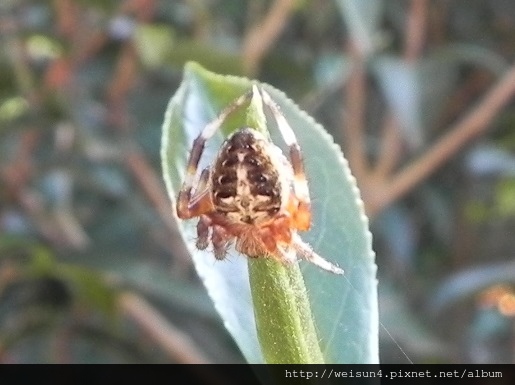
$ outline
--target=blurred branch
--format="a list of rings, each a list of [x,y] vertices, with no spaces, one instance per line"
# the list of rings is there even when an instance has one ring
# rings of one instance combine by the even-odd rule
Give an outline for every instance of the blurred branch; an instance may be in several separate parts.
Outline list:
[[[449,9],[452,5],[446,0],[436,0],[432,2],[432,6],[429,11],[430,13],[431,23],[428,24],[428,38],[432,43],[436,45],[440,45],[445,44],[449,25],[448,21],[449,19]]]
[[[262,22],[256,25],[249,30],[244,39],[243,46],[243,65],[245,73],[251,76],[256,74],[259,70],[263,58],[277,39],[287,23],[297,4],[297,0],[275,0],[266,16]]]
[[[4,191],[14,197],[18,195],[19,191],[25,188],[34,172],[33,167],[33,153],[38,145],[41,134],[37,129],[28,129],[21,133],[18,146],[15,151],[13,151],[12,161],[7,164],[2,164],[0,167],[0,178],[2,178],[4,183]]]
[[[132,293],[126,292],[119,295],[118,305],[124,314],[136,322],[139,327],[158,345],[164,350],[172,362],[184,364],[206,364],[210,362],[188,336],[176,328],[171,324],[154,308],[143,298]]]
[[[367,213],[373,216],[397,199],[401,197],[426,178],[461,149],[464,145],[485,132],[489,128],[492,121],[503,107],[511,101],[515,94],[515,66],[513,66],[492,88],[478,105],[462,119],[449,129],[447,134],[436,143],[419,158],[402,170],[381,188],[374,191],[373,199],[367,202]]]
[[[346,110],[343,117],[343,133],[345,140],[345,152],[351,167],[358,180],[365,183],[369,170],[366,151],[366,143],[364,135],[365,125],[366,95],[367,79],[364,60],[361,53],[350,44],[350,49],[353,59],[353,67],[346,85],[344,98]]]
[[[139,22],[146,22],[151,21],[155,14],[158,5],[156,0],[129,0],[121,3],[119,9],[121,13],[125,13],[134,14],[136,18]]]
[[[397,167],[402,156],[403,150],[403,145],[398,121],[391,112],[388,112],[382,127],[381,129],[380,150],[377,161],[374,167],[372,179],[379,183],[384,182]]]
[[[343,120],[346,148],[346,156],[362,190],[368,215],[373,216],[406,193],[426,178],[473,139],[485,132],[496,115],[512,98],[515,93],[515,65],[504,76],[487,94],[480,103],[461,120],[448,129],[448,133],[444,136],[417,160],[413,162],[395,175],[392,175],[401,158],[402,142],[397,120],[390,112],[383,124],[379,155],[374,168],[369,169],[364,134],[365,127],[366,77],[363,60],[352,46],[352,41],[349,50],[354,59],[354,68],[349,78],[345,95],[346,113]],[[428,13],[428,0],[412,0],[406,26],[406,39],[404,53],[404,58],[407,64],[416,62],[421,55],[424,42]]]
[[[54,0],[53,4],[55,11],[56,27],[59,34],[64,37],[70,40],[76,40],[76,34],[78,31],[78,20],[79,10],[76,2],[72,0]]]
[[[428,13],[428,0],[412,0],[410,9],[408,15],[405,37],[406,36],[404,52],[404,57],[407,62],[413,62],[419,59],[425,40],[425,35]]]
[[[155,208],[162,220],[166,225],[170,232],[170,247],[173,251],[173,255],[184,265],[191,266],[191,259],[182,239],[176,222],[173,215],[172,206],[169,199],[164,192],[161,180],[156,174],[153,168],[141,151],[134,149],[127,153],[125,163],[149,200]]]
[[[112,79],[109,84],[106,91],[109,108],[108,109],[109,116],[107,120],[116,127],[123,130],[129,127],[128,121],[129,115],[126,106],[128,93],[132,88],[137,78],[138,72],[138,55],[133,42],[128,39],[123,45],[117,61],[115,70]]]
[[[19,145],[11,162],[0,166],[0,181],[2,182],[3,192],[13,199],[22,209],[34,224],[41,236],[51,243],[57,246],[69,245],[70,243],[59,227],[47,214],[43,205],[38,195],[31,191],[28,185],[34,174],[34,168],[33,155],[36,148],[39,144],[41,134],[40,130],[35,129],[27,130],[22,133],[19,141]]]
[[[191,267],[191,259],[182,239],[173,216],[170,201],[163,190],[162,184],[155,171],[143,152],[134,144],[131,150],[127,150],[127,154],[125,158],[125,164],[171,233],[167,240],[167,246],[173,253],[182,266]],[[127,98],[137,78],[139,58],[133,40],[126,40],[123,45],[117,60],[115,71],[106,91],[109,108],[109,122],[120,130],[120,134],[125,137],[130,126],[131,115],[127,108]],[[146,22],[153,16],[157,3],[153,0],[132,0],[122,5],[122,12],[133,13],[136,19],[141,22]]]
[[[53,220],[63,235],[69,245],[78,250],[85,249],[91,242],[87,233],[78,219],[73,212],[73,207],[71,204],[64,207],[58,207],[53,210]]]
[[[483,94],[491,85],[495,79],[495,75],[482,69],[475,69],[468,74],[464,80],[464,83],[455,90],[449,99],[449,103],[445,106],[440,118],[436,126],[438,128],[444,127],[450,122],[458,117],[463,111]]]
[[[371,177],[371,183],[379,183],[391,174],[398,165],[402,155],[403,144],[398,121],[390,110],[386,117],[381,130],[381,135],[379,155]],[[404,51],[404,59],[406,63],[415,63],[420,57],[424,43],[428,12],[428,0],[412,0],[410,9],[407,16]]]

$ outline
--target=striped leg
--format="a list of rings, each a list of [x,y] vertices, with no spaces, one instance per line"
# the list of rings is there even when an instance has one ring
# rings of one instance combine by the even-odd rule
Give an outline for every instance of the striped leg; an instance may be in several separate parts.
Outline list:
[[[278,128],[287,146],[289,147],[291,163],[294,175],[293,187],[295,198],[298,202],[297,210],[293,213],[294,224],[297,229],[302,230],[308,230],[311,222],[311,208],[309,190],[303,163],[301,150],[294,133],[291,127],[284,116],[281,112],[279,107],[265,90],[261,89],[261,94],[264,102],[271,110],[277,123]]]
[[[313,251],[310,246],[303,241],[297,234],[293,234],[292,245],[297,253],[298,257],[307,261],[327,271],[331,272],[335,274],[344,275],[344,270],[333,264],[322,257]]]
[[[182,219],[187,219],[207,213],[214,209],[210,193],[207,187],[209,175],[209,168],[207,168],[202,171],[197,189],[193,195],[192,194],[193,184],[187,184],[187,177],[178,195],[177,206],[177,216]]]
[[[227,117],[244,104],[252,97],[252,91],[249,91],[235,100],[229,105],[211,122],[206,126],[198,137],[194,140],[187,166],[186,175],[181,189],[178,195],[177,204],[177,216],[182,219],[187,219],[198,216],[213,210],[213,206],[209,192],[205,189],[197,188],[196,192],[192,197],[192,193],[199,162],[204,150],[206,141],[211,138],[227,118]],[[200,184],[207,185],[208,171],[204,170],[201,175],[200,180]]]

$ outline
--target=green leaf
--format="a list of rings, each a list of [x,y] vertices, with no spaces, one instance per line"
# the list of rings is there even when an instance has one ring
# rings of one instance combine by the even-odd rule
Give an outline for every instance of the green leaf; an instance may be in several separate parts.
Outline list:
[[[268,259],[255,259],[247,266],[247,259],[232,249],[226,261],[216,261],[210,250],[200,251],[195,248],[196,220],[180,221],[182,236],[192,255],[197,270],[227,328],[250,363],[279,362],[378,363],[378,323],[376,270],[366,218],[356,185],[339,148],[325,131],[281,92],[266,84],[260,84],[278,104],[294,131],[303,151],[313,207],[312,230],[301,235],[321,256],[345,269],[345,276],[337,276],[303,261],[288,268]],[[248,79],[214,74],[193,63],[186,66],[183,82],[169,103],[163,127],[162,154],[163,172],[169,195],[174,203],[185,174],[187,158],[193,141],[207,123],[213,119],[224,107],[256,84]],[[213,159],[226,136],[249,121],[247,110],[242,109],[227,121],[222,128],[208,143],[201,159],[199,169],[206,167]],[[271,139],[280,147],[283,143],[272,120],[268,118]],[[249,270],[253,290],[249,283]]]

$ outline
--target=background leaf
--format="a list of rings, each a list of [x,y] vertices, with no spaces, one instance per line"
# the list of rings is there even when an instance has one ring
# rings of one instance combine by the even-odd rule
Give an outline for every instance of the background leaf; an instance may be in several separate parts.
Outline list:
[[[383,13],[383,2],[379,0],[338,0],[336,3],[339,7],[344,21],[352,38],[359,46],[362,53],[373,53],[376,43],[374,42]]]
[[[414,64],[398,58],[383,55],[377,58],[373,63],[372,69],[374,70],[378,80],[386,96],[387,101],[401,123],[403,137],[412,148],[418,148],[424,141],[423,135],[421,113],[421,94],[419,76],[419,68]]]
[[[262,85],[280,106],[296,134],[304,155],[313,203],[314,216],[312,230],[302,235],[321,255],[345,269],[345,277],[333,275],[301,261],[301,266],[325,362],[330,363],[378,363],[378,325],[376,267],[365,215],[355,182],[339,149],[326,132],[281,92],[267,85]],[[168,107],[163,128],[162,155],[164,176],[170,196],[173,201],[183,179],[187,157],[193,140],[204,126],[227,104],[250,88],[252,83],[249,79],[216,75],[190,63],[186,68],[184,80]],[[227,261],[217,262],[209,250],[203,251],[195,250],[196,220],[181,221],[182,235],[193,256],[196,268],[227,327],[248,361],[252,363],[263,362],[256,334],[246,259],[231,250]],[[210,162],[222,142],[224,136],[241,125],[242,117],[236,116],[209,142],[201,162],[201,168]],[[269,124],[273,142],[281,146],[282,142],[273,124]]]

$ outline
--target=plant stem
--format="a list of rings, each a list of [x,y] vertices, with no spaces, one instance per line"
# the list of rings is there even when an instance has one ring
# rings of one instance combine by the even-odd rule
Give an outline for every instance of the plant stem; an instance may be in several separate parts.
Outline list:
[[[265,361],[269,364],[323,364],[324,360],[321,352],[303,279],[298,265],[286,266],[267,258],[249,259],[249,274],[258,336]]]

